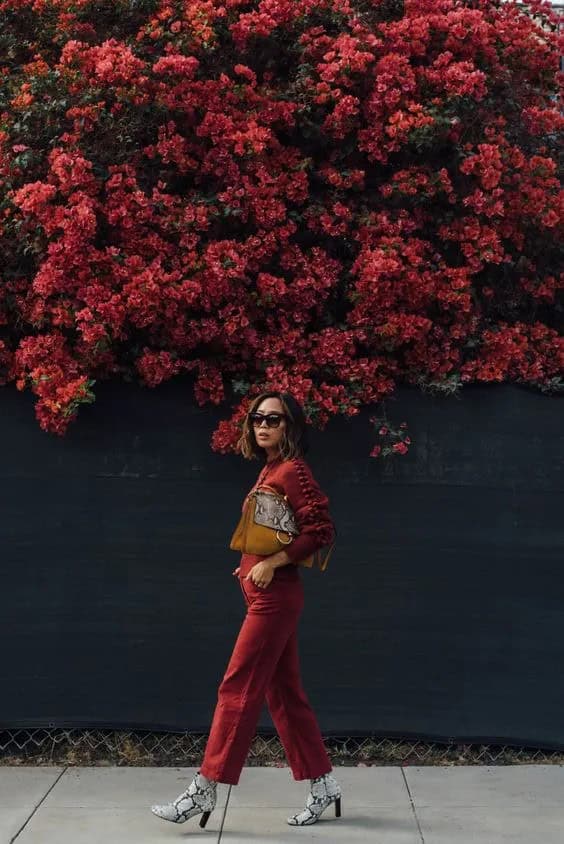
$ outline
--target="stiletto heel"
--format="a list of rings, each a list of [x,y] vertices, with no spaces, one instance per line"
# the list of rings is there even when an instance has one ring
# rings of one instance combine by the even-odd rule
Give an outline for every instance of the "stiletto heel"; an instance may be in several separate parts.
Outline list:
[[[336,817],[340,817],[341,815],[341,798],[337,797],[335,801],[335,813]]]
[[[205,827],[209,817],[211,813],[209,811],[203,813],[202,818],[201,818],[199,823],[200,827],[204,828]]]

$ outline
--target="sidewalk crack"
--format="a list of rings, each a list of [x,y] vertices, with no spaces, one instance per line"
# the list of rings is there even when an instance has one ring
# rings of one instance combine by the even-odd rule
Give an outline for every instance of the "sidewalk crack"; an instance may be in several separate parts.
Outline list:
[[[408,794],[413,815],[416,823],[420,838],[421,844],[425,844],[424,838],[417,814],[412,796],[406,776],[405,777],[404,767],[400,765],[400,768]]]
[[[221,820],[218,838],[217,840],[217,844],[220,844],[222,836],[226,814],[227,814],[227,810],[229,803],[231,792],[232,786],[230,783],[229,787],[227,797],[224,808],[223,813]]]
[[[13,844],[28,824],[39,808],[45,800],[48,795],[56,785],[67,770],[69,766],[66,766],[61,772],[59,776],[52,784],[35,807],[24,823],[12,838],[10,839],[9,844]]]

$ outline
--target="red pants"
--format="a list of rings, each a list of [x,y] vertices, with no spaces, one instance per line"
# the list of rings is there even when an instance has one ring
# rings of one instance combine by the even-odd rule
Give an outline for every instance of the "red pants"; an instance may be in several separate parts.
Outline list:
[[[248,608],[223,679],[218,688],[217,702],[200,771],[205,776],[218,782],[237,785],[258,721],[265,698],[273,722],[281,741],[295,780],[313,779],[332,770],[316,718],[301,684],[298,652],[297,625],[304,603],[303,584],[301,580],[276,580],[276,572],[271,582],[265,589],[256,586],[251,580],[238,579]]]

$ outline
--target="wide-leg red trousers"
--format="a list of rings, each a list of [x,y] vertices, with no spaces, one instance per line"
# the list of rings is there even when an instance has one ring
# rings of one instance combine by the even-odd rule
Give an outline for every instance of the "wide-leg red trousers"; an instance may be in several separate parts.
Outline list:
[[[301,682],[297,638],[297,624],[304,605],[303,580],[277,580],[276,575],[265,589],[256,586],[251,579],[238,578],[248,608],[223,679],[218,688],[217,701],[200,770],[203,775],[218,782],[237,785],[254,734],[265,698],[273,722],[279,736],[295,780],[313,779],[332,770],[317,721]]]

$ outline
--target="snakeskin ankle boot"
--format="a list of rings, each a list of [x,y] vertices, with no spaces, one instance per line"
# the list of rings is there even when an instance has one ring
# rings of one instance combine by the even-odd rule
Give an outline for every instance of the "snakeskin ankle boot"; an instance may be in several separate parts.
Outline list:
[[[335,778],[329,773],[311,780],[311,789],[307,799],[305,808],[300,812],[288,818],[287,823],[291,825],[309,825],[315,823],[319,818],[323,811],[333,802],[335,802],[335,813],[336,817],[341,817],[341,789],[339,784]]]
[[[168,804],[156,805],[151,806],[151,811],[159,817],[177,823],[182,823],[197,814],[203,813],[199,826],[204,828],[210,815],[216,804],[216,782],[211,780],[206,784],[202,778],[198,770],[188,789],[181,794],[174,800]]]

